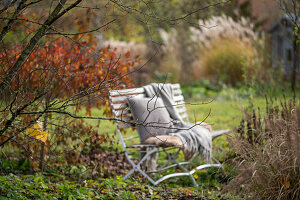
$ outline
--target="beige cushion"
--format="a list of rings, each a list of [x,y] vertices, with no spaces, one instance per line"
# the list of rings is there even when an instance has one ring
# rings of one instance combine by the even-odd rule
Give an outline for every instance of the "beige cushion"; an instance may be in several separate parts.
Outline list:
[[[162,98],[154,98],[134,97],[128,97],[127,101],[130,107],[134,119],[137,123],[141,123],[144,125],[137,125],[137,130],[142,144],[147,138],[154,136],[161,135],[169,135],[167,134],[173,131],[170,128],[173,124],[169,114],[163,103]],[[156,127],[150,127],[152,126],[158,126]]]

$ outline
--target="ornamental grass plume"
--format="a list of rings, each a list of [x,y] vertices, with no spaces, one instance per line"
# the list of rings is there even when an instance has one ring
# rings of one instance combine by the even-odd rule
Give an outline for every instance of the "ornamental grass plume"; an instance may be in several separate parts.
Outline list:
[[[191,67],[196,60],[198,60],[198,54],[197,45],[191,39],[191,34],[186,27],[182,26],[176,29],[172,29],[168,32],[163,30],[159,30],[160,36],[162,40],[163,44],[161,47],[161,57],[158,69],[160,72],[167,73],[171,73],[170,78],[171,82],[177,82],[179,81],[183,83],[190,83],[194,81],[193,76],[193,72]]]
[[[168,78],[169,81],[173,82],[177,82],[180,80],[180,76],[183,63],[182,58],[181,60],[180,49],[181,45],[178,41],[178,31],[172,28],[170,32],[163,31],[165,30],[160,29],[159,32],[164,45],[163,44],[161,48],[163,56],[162,54],[160,61],[158,69],[161,73],[166,74],[167,74]]]
[[[195,42],[199,44],[202,49],[207,49],[214,45],[217,40],[224,39],[229,39],[233,38],[237,39],[246,44],[250,44],[254,41],[258,41],[258,37],[253,29],[254,25],[250,21],[243,17],[239,21],[235,21],[230,17],[222,15],[224,16],[214,16],[207,20],[199,20],[199,27],[201,28],[190,27],[191,35],[191,39]]]
[[[287,101],[280,102],[280,106],[275,106],[267,101],[267,113],[264,118],[259,115],[254,110],[252,114],[245,112],[245,118],[241,123],[235,134],[235,137],[230,139],[229,141],[237,155],[239,175],[230,182],[224,189],[224,191],[236,191],[252,199],[276,199],[285,200],[300,199],[300,110],[300,103],[295,106],[293,101]]]

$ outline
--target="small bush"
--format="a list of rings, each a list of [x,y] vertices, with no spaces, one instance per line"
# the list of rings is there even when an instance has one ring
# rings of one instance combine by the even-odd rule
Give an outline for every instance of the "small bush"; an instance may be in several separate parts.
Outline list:
[[[214,16],[206,20],[199,20],[199,28],[190,27],[191,35],[191,40],[198,45],[198,59],[195,60],[192,65],[194,79],[198,79],[209,78],[216,81],[217,83],[221,82],[233,85],[234,86],[241,82],[246,78],[261,80],[261,66],[267,67],[263,63],[265,59],[265,51],[266,51],[263,34],[262,37],[258,37],[257,33],[253,29],[253,24],[248,19],[242,18],[236,21],[230,17],[224,16]]]
[[[238,163],[240,174],[225,187],[225,191],[232,189],[241,189],[245,194],[253,199],[300,199],[300,151],[299,147],[300,139],[300,103],[296,107],[291,101],[287,102],[281,102],[280,106],[274,106],[267,103],[267,115],[263,118],[255,112],[252,114],[245,112],[246,119],[242,121],[240,126],[236,133],[236,137],[230,141],[239,159]]]
[[[253,61],[256,55],[256,49],[251,45],[245,43],[236,39],[232,38],[232,39],[219,40],[214,43],[211,47],[205,51],[201,57],[202,59],[202,67],[194,69],[194,74],[199,76],[203,75],[209,77],[217,82],[224,82],[230,84],[234,86],[238,83],[240,83],[246,78],[253,76],[260,66],[258,65],[254,65]]]

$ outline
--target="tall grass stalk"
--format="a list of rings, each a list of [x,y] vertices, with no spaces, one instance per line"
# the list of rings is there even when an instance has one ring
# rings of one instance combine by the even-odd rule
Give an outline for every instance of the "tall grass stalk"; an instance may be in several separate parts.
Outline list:
[[[230,139],[230,143],[238,156],[238,165],[239,175],[228,185],[223,189],[230,190],[243,191],[244,194],[252,199],[280,199],[285,200],[296,199],[300,199],[300,110],[300,104],[295,105],[295,101],[281,101],[279,106],[274,106],[273,102],[267,99],[267,113],[265,117],[260,116],[259,112],[245,112],[245,118],[241,123],[233,139]]]

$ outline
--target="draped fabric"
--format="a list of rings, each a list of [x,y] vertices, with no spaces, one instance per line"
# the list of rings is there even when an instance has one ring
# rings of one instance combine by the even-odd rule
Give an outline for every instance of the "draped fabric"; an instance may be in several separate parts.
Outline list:
[[[169,133],[169,135],[178,136],[182,140],[183,144],[183,150],[186,159],[190,159],[193,155],[198,154],[207,161],[210,161],[211,157],[212,147],[212,139],[211,134],[209,130],[199,125],[192,124],[184,121],[179,114],[173,105],[176,105],[174,100],[173,89],[171,84],[161,84],[153,83],[144,87],[147,97],[154,98],[160,97],[162,99],[165,106],[168,111],[170,116],[173,120],[173,125],[172,129],[174,132]]]

